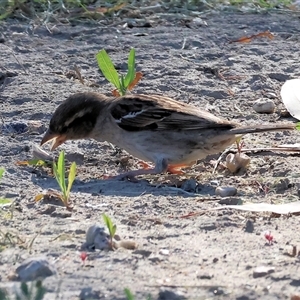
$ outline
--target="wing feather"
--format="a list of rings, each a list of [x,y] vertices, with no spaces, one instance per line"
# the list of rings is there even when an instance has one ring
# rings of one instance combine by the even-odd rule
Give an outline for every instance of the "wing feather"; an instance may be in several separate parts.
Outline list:
[[[222,128],[230,129],[235,127],[234,124],[224,119],[217,117],[210,113],[196,108],[187,104],[181,103],[168,97],[148,95],[128,95],[123,97],[115,98],[110,108],[111,114],[117,124],[123,129],[132,131],[149,130],[178,130],[182,131],[187,130],[198,130],[210,128]]]

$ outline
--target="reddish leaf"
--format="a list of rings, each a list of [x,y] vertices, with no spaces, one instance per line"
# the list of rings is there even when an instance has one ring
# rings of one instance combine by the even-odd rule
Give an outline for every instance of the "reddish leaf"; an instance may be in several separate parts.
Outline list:
[[[273,40],[274,36],[270,31],[264,31],[266,32],[261,32],[257,34],[253,35],[246,37],[248,36],[244,36],[236,40],[229,41],[229,44],[236,42],[244,43],[248,43],[252,41],[252,39],[260,37],[266,37]]]
[[[134,88],[136,84],[140,81],[143,76],[144,75],[140,72],[136,72],[136,74],[134,80],[129,84],[128,89],[130,91]]]
[[[117,89],[114,89],[112,92],[113,96],[118,97],[120,96],[120,94]]]

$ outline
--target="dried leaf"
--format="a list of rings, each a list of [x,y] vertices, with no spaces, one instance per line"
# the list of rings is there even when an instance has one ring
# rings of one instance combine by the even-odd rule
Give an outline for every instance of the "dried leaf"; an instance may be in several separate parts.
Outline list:
[[[129,90],[131,91],[134,87],[141,79],[143,76],[144,75],[140,72],[136,72],[134,80],[132,81],[128,87],[128,91]]]
[[[48,166],[49,164],[48,162],[38,159],[31,159],[33,160],[23,161],[18,161],[17,160],[16,165],[23,166]]]
[[[120,94],[117,89],[114,89],[112,92],[113,96],[118,97],[120,96]]]
[[[257,34],[252,35],[247,37],[248,36],[244,36],[236,40],[229,41],[229,44],[236,42],[244,43],[248,43],[252,41],[254,39],[260,37],[266,37],[273,40],[274,36],[270,31],[264,31],[266,32],[261,32]]]
[[[117,11],[121,9],[127,5],[127,3],[123,3],[119,4],[113,7],[109,8],[106,7],[102,7],[96,8],[96,11],[100,13],[108,13]]]

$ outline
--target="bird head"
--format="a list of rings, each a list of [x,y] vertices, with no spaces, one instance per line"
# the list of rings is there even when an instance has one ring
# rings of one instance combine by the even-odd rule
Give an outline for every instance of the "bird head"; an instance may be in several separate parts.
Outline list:
[[[85,139],[90,137],[94,129],[101,111],[105,105],[107,97],[103,95],[94,93],[78,93],[68,97],[65,101],[60,104],[55,111],[50,121],[50,125],[41,142],[42,145],[52,140],[51,152],[66,141],[69,140]]]

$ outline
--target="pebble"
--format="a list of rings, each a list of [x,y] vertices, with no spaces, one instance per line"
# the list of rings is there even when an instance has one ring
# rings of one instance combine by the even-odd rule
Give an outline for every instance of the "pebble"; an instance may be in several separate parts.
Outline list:
[[[254,232],[254,224],[253,220],[248,219],[245,226],[245,232],[252,233]]]
[[[171,252],[167,249],[160,249],[159,252],[159,254],[166,256],[168,256],[170,253]]]
[[[185,180],[181,186],[181,189],[185,190],[183,191],[192,192],[196,192],[197,187],[198,183],[195,179],[191,178],[192,179]]]
[[[273,100],[269,99],[259,99],[254,103],[253,108],[257,113],[263,113],[270,114],[274,113],[275,109],[275,104]]]
[[[105,249],[110,249],[109,238],[109,234],[105,233],[105,228],[101,226],[96,224],[89,227],[86,233],[86,241],[84,245],[83,244],[83,248],[94,249],[104,250]]]
[[[275,272],[275,268],[273,267],[260,266],[256,268],[255,269],[253,272],[253,276],[254,278],[258,278],[263,277],[274,272]]]
[[[213,278],[215,276],[210,274],[205,273],[203,274],[197,275],[197,279],[203,279],[201,280],[205,279],[209,280]]]
[[[250,157],[243,153],[239,153],[233,154],[234,153],[229,153],[226,158],[226,166],[229,170],[231,173],[235,173],[239,171],[240,169],[245,168],[249,165],[251,159],[250,158]]]
[[[54,266],[50,263],[46,257],[42,256],[43,257],[35,257],[26,259],[16,270],[17,279],[21,281],[33,281],[38,279],[42,277],[43,278],[51,276],[56,274],[56,270]]]
[[[236,195],[237,191],[238,190],[234,187],[217,187],[215,191],[215,194],[222,197],[228,197]]]

